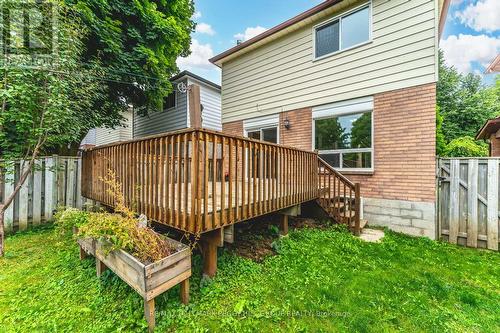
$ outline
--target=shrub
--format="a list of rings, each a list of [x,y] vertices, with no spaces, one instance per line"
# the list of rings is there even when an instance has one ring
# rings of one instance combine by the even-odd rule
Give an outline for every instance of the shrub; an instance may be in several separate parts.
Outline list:
[[[106,248],[108,252],[121,249],[131,254],[145,264],[156,262],[170,255],[172,252],[170,245],[166,238],[147,227],[140,226],[137,219],[134,217],[126,216],[122,214],[100,213],[91,213],[88,218],[88,222],[79,229],[78,237],[83,238],[91,238],[102,241],[110,246]]]
[[[60,208],[55,215],[55,221],[56,229],[61,233],[67,233],[72,232],[74,227],[79,228],[87,223],[89,217],[89,213],[84,211],[79,210],[75,208]]]
[[[445,156],[450,157],[487,157],[489,154],[487,145],[483,143],[476,141],[471,137],[467,136],[463,136],[465,137],[460,137],[453,140],[446,146],[445,151]]]
[[[56,220],[57,228],[64,232],[72,231],[74,226],[78,228],[77,238],[92,238],[103,242],[110,245],[104,248],[108,253],[117,250],[123,250],[129,253],[145,264],[156,262],[168,256],[173,252],[170,244],[166,238],[146,226],[142,226],[136,218],[137,214],[127,207],[124,203],[124,197],[122,191],[122,184],[118,182],[113,171],[109,171],[106,178],[101,179],[108,187],[108,193],[116,200],[115,213],[99,212],[86,212],[71,208],[59,211],[56,215]]]

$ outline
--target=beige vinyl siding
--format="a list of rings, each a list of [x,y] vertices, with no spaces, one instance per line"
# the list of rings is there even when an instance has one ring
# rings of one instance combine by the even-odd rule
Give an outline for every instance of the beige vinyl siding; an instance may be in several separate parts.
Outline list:
[[[132,131],[133,115],[132,110],[124,114],[125,121],[123,122],[123,126],[118,127],[114,129],[103,128],[99,128],[95,129],[95,141],[97,146],[109,144],[117,142],[131,140],[132,138]]]
[[[313,56],[313,26],[327,19],[311,22],[302,28],[225,63],[222,67],[222,96],[223,122],[227,122],[329,103],[355,98],[436,81],[436,54],[437,50],[436,27],[436,0],[372,0],[372,41],[367,44],[314,61]],[[367,1],[358,1],[351,8],[361,5]],[[330,16],[337,16],[340,12]]]

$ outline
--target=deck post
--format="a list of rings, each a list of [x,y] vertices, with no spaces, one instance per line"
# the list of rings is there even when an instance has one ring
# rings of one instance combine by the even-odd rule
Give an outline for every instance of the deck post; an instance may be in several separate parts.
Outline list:
[[[203,261],[203,274],[209,277],[214,277],[217,271],[217,249],[221,241],[221,234],[220,230],[215,230],[201,235],[201,241]]]
[[[285,214],[280,214],[280,232],[282,236],[284,236],[288,235],[288,218],[289,216]]]
[[[189,108],[190,122],[191,128],[200,129],[202,128],[202,113],[201,106],[200,87],[197,85],[190,85],[188,90],[189,92]]]
[[[87,254],[84,249],[80,246],[79,247],[79,254],[80,260],[83,260],[87,258]]]
[[[360,218],[361,210],[361,205],[360,184],[356,182],[355,187],[355,225],[354,232],[356,236],[360,236],[361,232],[361,225],[360,227],[361,222]]]
[[[148,330],[149,332],[153,332],[155,327],[155,303],[154,299],[149,300],[145,299],[144,300],[144,312],[145,318],[148,324]]]
[[[189,303],[189,279],[186,279],[180,283],[180,292],[181,302],[186,305]]]
[[[107,268],[107,267],[103,262],[96,258],[96,268],[97,276],[100,277],[101,277],[104,272]]]

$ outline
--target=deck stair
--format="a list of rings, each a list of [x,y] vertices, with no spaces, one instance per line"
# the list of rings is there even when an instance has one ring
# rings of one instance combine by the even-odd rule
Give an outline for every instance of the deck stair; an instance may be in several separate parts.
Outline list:
[[[329,217],[337,223],[346,224],[352,232],[358,236],[367,224],[367,220],[361,219],[360,212],[360,185],[353,183],[340,173],[327,164],[325,161],[318,157],[319,165],[319,197],[316,201],[323,209]]]

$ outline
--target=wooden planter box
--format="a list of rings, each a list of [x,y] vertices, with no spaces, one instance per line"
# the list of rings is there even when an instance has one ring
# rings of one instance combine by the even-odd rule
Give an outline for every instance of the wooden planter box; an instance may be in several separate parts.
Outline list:
[[[191,275],[191,252],[189,247],[177,241],[167,238],[173,248],[177,250],[175,253],[153,264],[145,265],[126,252],[121,250],[111,252],[105,255],[105,245],[101,242],[90,239],[85,239],[77,240],[80,248],[81,259],[87,254],[95,256],[96,262],[97,275],[101,276],[104,271],[108,268],[111,270],[143,297],[145,315],[150,331],[154,330],[155,324],[155,307],[154,298],[180,283],[181,285],[181,301],[186,305],[189,301],[189,279]]]

